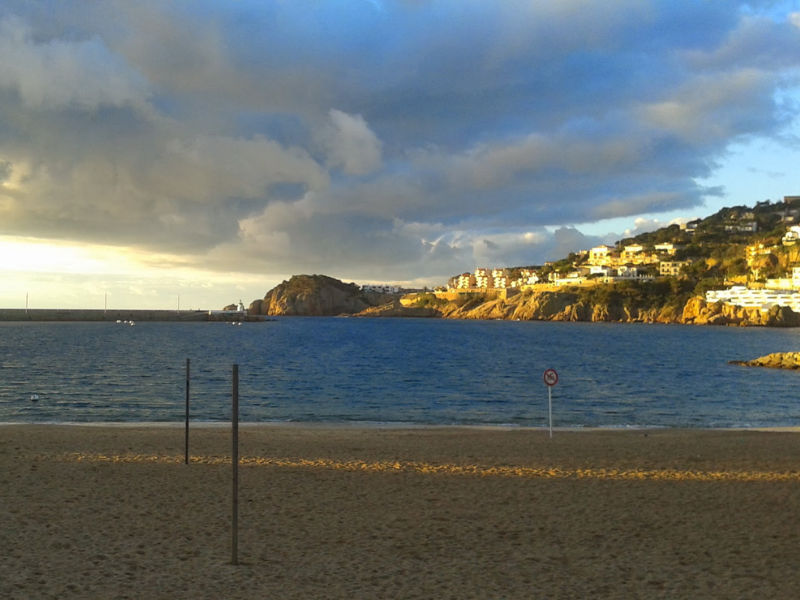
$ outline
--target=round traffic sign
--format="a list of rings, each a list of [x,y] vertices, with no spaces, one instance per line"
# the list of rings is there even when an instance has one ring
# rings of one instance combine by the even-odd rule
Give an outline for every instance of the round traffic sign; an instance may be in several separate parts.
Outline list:
[[[546,385],[551,387],[555,385],[558,381],[558,376],[557,372],[553,369],[547,369],[544,373],[543,379]]]

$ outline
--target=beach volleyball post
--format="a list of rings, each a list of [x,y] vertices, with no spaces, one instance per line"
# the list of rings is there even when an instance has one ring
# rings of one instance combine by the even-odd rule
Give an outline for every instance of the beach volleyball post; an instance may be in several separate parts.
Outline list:
[[[238,506],[239,502],[238,491],[239,468],[238,435],[239,424],[238,393],[238,364],[233,364],[232,369],[232,413],[231,417],[232,431],[232,496],[231,545],[232,557],[231,561],[233,565],[238,565]]]
[[[544,373],[543,378],[548,390],[548,402],[549,424],[549,435],[551,439],[553,436],[552,402],[552,394],[551,396],[552,387],[556,385],[558,381],[558,373],[553,369],[547,369]]]
[[[190,416],[190,359],[186,358],[186,367],[185,398],[185,464],[189,465],[189,438]]]

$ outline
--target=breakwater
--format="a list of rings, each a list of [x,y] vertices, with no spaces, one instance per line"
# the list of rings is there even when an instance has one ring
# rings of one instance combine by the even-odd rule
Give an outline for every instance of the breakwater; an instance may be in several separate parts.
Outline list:
[[[83,322],[94,321],[139,321],[178,322],[189,321],[194,322],[217,321],[255,321],[264,319],[246,314],[224,314],[195,310],[129,310],[75,309],[0,309],[0,321],[79,321]]]

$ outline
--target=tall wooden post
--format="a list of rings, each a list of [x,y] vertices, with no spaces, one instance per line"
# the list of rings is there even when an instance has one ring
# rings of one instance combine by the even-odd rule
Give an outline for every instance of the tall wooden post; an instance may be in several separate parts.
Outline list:
[[[186,358],[186,376],[185,399],[185,464],[189,465],[189,434],[190,412],[190,359]]]
[[[238,472],[239,464],[238,441],[238,364],[234,364],[232,370],[232,536],[231,540],[232,552],[232,565],[238,565]]]

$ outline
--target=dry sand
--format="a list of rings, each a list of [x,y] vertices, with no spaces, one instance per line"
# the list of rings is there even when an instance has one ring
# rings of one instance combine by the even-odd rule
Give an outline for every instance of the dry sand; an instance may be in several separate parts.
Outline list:
[[[230,564],[231,473],[229,431],[218,428],[192,429],[192,464],[183,465],[183,430],[177,427],[127,428],[60,426],[0,426],[0,598],[349,598],[798,598],[800,587],[800,433],[740,431],[557,431],[553,439],[540,430],[335,428],[331,427],[242,427],[241,434],[239,566]]]

